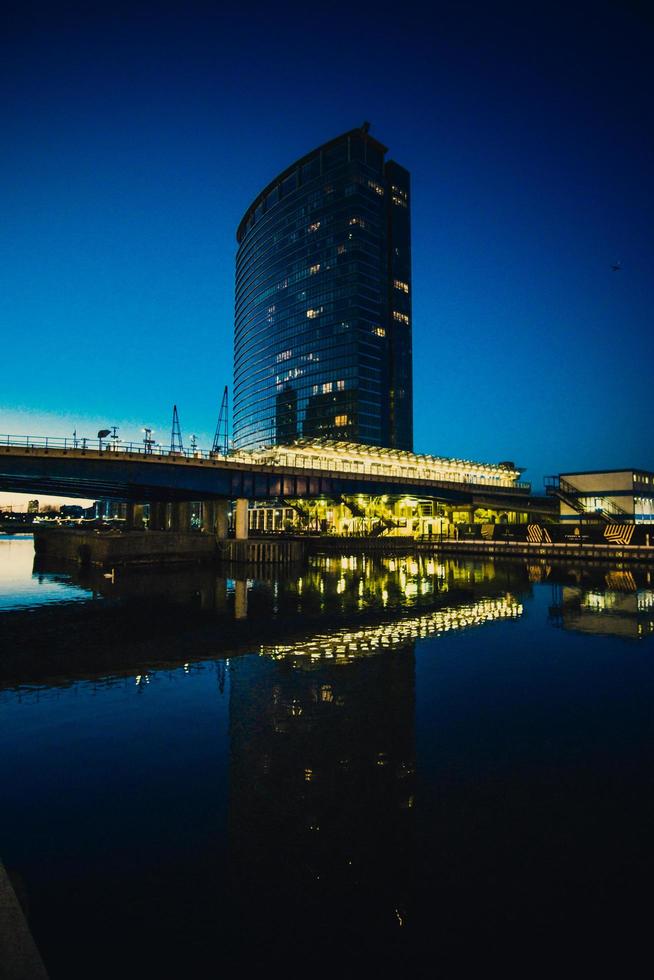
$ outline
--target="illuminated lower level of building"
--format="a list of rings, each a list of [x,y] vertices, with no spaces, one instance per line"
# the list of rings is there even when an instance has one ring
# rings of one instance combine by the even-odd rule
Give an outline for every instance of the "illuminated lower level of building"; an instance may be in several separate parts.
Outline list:
[[[456,524],[480,521],[491,523],[510,523],[527,521],[528,513],[504,508],[483,508],[460,504],[450,504],[425,496],[383,494],[379,495],[355,494],[334,499],[319,497],[313,500],[284,500],[252,503],[249,510],[249,531],[254,534],[294,531],[309,531],[343,535],[430,536],[451,535]],[[522,470],[510,462],[496,464],[422,454],[331,440],[299,440],[292,444],[239,454],[257,464],[323,470],[332,472],[394,477],[491,487],[523,488],[519,481]]]

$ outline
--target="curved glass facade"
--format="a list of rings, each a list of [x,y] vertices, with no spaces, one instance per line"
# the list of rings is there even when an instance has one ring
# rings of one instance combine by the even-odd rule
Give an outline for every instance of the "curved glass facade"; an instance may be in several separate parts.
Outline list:
[[[386,148],[368,134],[365,127],[339,136],[293,164],[261,193],[246,212],[237,234],[233,444],[244,449],[290,443],[299,438],[327,438],[412,450],[411,289],[409,175],[401,166],[384,160]]]

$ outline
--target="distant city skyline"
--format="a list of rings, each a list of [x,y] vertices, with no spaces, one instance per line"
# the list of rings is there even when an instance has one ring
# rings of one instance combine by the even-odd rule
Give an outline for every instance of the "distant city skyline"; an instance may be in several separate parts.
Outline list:
[[[629,466],[654,470],[654,448],[646,436],[646,397],[654,348],[651,147],[645,128],[649,113],[651,21],[636,5],[611,4],[530,11],[519,5],[437,5],[427,15],[418,6],[335,8],[328,19],[291,4],[277,10],[255,4],[247,14],[191,3],[183,10],[119,6],[110,13],[27,3],[9,12],[0,47],[0,74],[5,94],[5,152],[0,162],[6,204],[0,278],[0,325],[7,362],[0,391],[0,431],[50,435],[87,434],[116,423],[123,438],[140,439],[147,424],[168,444],[173,403],[178,404],[183,435],[211,445],[224,383],[232,389],[235,228],[254,195],[293,159],[365,119],[413,175],[414,450],[491,461],[514,459],[538,490],[546,473]]]

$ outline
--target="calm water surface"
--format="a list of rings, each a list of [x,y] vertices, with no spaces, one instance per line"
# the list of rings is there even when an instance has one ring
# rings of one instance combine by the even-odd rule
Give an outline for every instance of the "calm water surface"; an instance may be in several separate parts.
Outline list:
[[[651,845],[654,757],[654,571],[415,559],[312,558],[303,568],[262,577],[204,569],[118,573],[115,579],[35,565],[31,537],[0,538],[0,856],[11,875],[52,979],[79,977],[207,977],[279,966],[290,976],[331,968],[406,968],[430,959],[430,974],[454,956],[460,963],[475,950],[492,957],[524,946],[532,958],[574,944],[580,951],[637,942],[649,934]]]

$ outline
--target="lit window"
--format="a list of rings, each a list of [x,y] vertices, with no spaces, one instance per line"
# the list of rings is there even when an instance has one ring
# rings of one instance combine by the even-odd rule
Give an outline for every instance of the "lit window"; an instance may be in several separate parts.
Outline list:
[[[384,328],[380,326],[375,326],[372,328],[372,332],[376,335],[380,337],[385,337],[386,333],[385,328]]]
[[[368,180],[368,187],[380,196],[384,196],[384,188],[379,184],[373,180]]]
[[[327,382],[322,384],[322,394],[331,393],[333,389],[333,383],[331,382]]]
[[[287,360],[291,358],[292,354],[292,350],[287,350],[277,354],[276,359],[278,363]]]
[[[314,318],[319,316],[323,311],[323,307],[322,307],[308,309],[306,313],[307,318]]]
[[[336,415],[335,418],[335,425],[338,427],[343,427],[347,425],[349,420],[347,415]]]
[[[310,275],[312,275],[318,273],[320,269],[320,263],[317,263],[309,267],[309,271]]]
[[[409,290],[409,286],[407,282],[395,279],[394,282],[394,286],[395,288],[408,294]]]
[[[346,247],[343,243],[337,247],[337,254],[344,254],[346,251]]]
[[[319,228],[321,223],[320,221],[318,221],[311,223],[308,227],[307,231],[310,233],[316,232]]]
[[[349,225],[353,226],[354,225],[359,226],[362,228],[366,227],[364,219],[355,216],[349,219]]]
[[[317,395],[319,392],[319,385],[315,384],[312,387],[312,393],[313,395]]]
[[[409,324],[409,317],[405,314],[398,311],[393,311],[393,316],[396,321],[403,323],[407,325]]]
[[[338,380],[336,383],[336,389],[339,390],[344,390],[345,388],[345,381],[343,380]]]
[[[408,206],[408,196],[407,191],[393,185],[392,188],[392,200],[394,204],[407,208]]]

